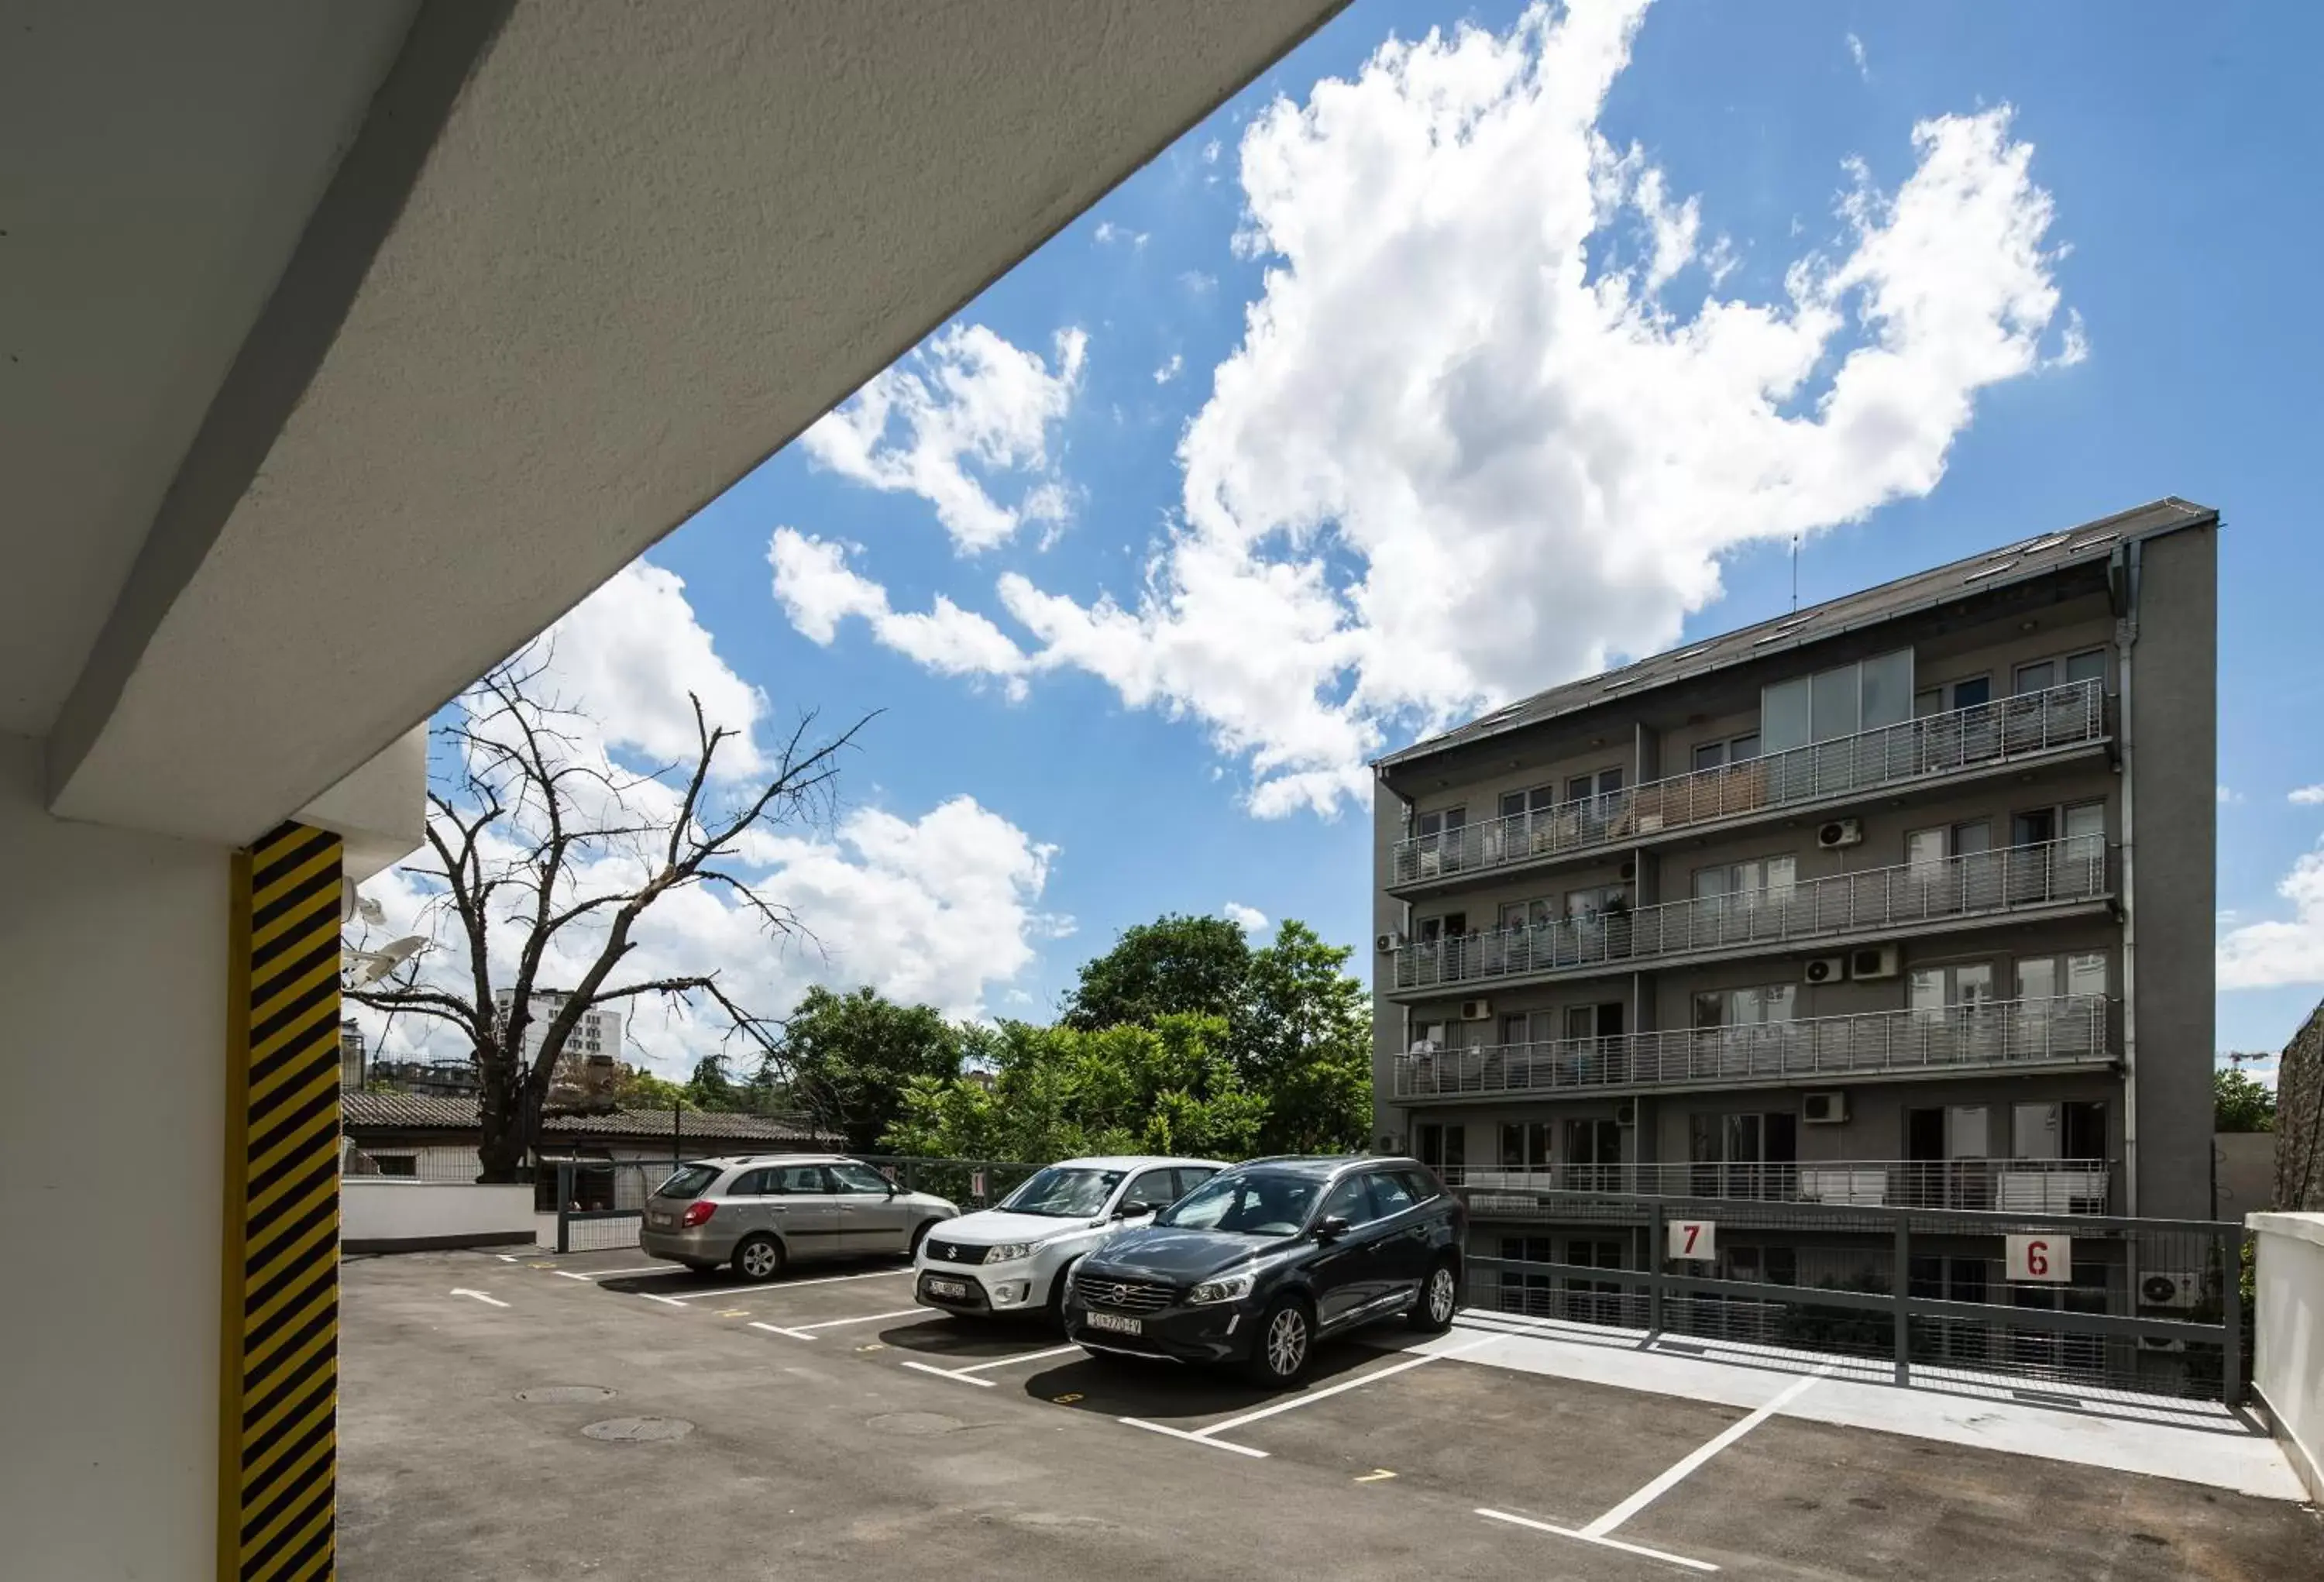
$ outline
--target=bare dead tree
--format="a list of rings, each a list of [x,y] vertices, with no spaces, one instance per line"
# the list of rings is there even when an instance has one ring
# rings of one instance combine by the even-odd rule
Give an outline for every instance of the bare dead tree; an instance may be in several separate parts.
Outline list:
[[[545,651],[530,649],[495,668],[467,694],[460,717],[432,732],[444,751],[433,755],[426,856],[406,867],[432,892],[425,924],[437,938],[451,930],[466,958],[466,975],[435,973],[424,950],[377,984],[346,989],[356,1004],[449,1025],[469,1045],[481,1084],[480,1180],[512,1182],[532,1143],[558,1063],[581,1018],[593,1008],[650,998],[724,1017],[725,1039],[740,1039],[779,1062],[779,1022],[739,1003],[712,971],[625,979],[617,969],[638,948],[637,923],[664,896],[694,885],[718,886],[774,937],[813,937],[789,908],[767,897],[742,874],[742,843],[752,831],[814,822],[829,814],[839,757],[872,717],[818,741],[813,712],[802,717],[742,795],[720,792],[713,766],[736,732],[708,725],[699,698],[690,694],[697,745],[692,763],[629,774],[583,746],[572,726],[586,716],[539,693],[548,667]],[[525,1053],[544,961],[559,943],[586,963],[548,1019],[530,1060]],[[517,940],[512,969],[497,971],[493,949],[497,933],[504,961],[511,930]],[[495,988],[505,986],[509,1011],[501,1015]]]

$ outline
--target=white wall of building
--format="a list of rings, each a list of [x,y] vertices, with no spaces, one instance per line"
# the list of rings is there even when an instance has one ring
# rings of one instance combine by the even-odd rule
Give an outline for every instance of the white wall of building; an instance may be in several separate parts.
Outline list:
[[[2313,1500],[2324,1503],[2324,1214],[2265,1213],[2250,1216],[2246,1223],[2256,1233],[2255,1384],[2273,1420],[2276,1434]]]
[[[533,1235],[535,1216],[532,1189],[528,1185],[497,1185],[373,1178],[347,1178],[342,1182],[341,1241],[368,1243],[512,1235]]]
[[[0,1417],[15,1448],[0,1480],[0,1568],[14,1582],[89,1582],[209,1574],[214,1546],[230,856],[223,847],[56,820],[43,811],[42,745],[0,735],[0,1000],[11,1012],[0,1049],[0,1233],[13,1264],[0,1284]]]

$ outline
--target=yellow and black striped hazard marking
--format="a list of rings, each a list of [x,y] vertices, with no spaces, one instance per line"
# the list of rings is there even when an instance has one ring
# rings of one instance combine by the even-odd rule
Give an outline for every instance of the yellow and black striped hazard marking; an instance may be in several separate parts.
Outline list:
[[[230,982],[217,1574],[222,1582],[327,1577],[334,1574],[337,1326],[341,841],[331,833],[286,823],[235,857]]]

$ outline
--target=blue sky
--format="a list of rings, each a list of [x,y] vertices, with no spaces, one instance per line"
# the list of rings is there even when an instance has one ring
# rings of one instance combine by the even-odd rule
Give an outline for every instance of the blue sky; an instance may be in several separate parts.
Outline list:
[[[2324,11],[2115,4],[1920,7],[1660,0],[1628,44],[1512,33],[1520,8],[1360,2],[968,306],[884,393],[902,407],[788,447],[651,551],[715,650],[675,666],[721,666],[761,694],[762,720],[881,709],[848,770],[849,808],[892,818],[831,838],[833,948],[784,977],[864,978],[1000,1014],[1045,1014],[1081,959],[1155,914],[1244,906],[1354,944],[1369,934],[1362,759],[1485,703],[1784,608],[1796,526],[1803,602],[2172,493],[2223,509],[2219,905],[2248,936],[2245,976],[2288,980],[2221,994],[2221,1048],[2276,1048],[2323,989],[2324,871],[2306,870],[2306,911],[2279,889],[2324,834],[2324,807],[2289,797],[2324,780],[2324,744],[2286,723],[2324,715],[2304,462],[2317,451],[2318,129],[2303,106]],[[982,902],[929,902],[911,889],[957,850],[918,822],[964,798],[960,841],[1000,846]],[[1482,37],[1366,68],[1386,42],[1466,23]],[[1765,334],[1706,344],[1706,299],[1762,311]],[[1529,631],[1474,616],[1516,592],[1536,610]],[[1619,276],[1629,309],[1585,306],[1586,281]],[[790,533],[788,598],[769,563],[779,529]],[[881,865],[878,841],[918,831],[916,853]],[[1448,152],[1448,125],[1490,146]]]

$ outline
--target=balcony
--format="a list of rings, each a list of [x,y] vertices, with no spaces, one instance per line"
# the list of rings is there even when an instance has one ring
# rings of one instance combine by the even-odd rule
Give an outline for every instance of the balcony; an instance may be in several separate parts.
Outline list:
[[[2091,680],[1921,718],[1749,760],[1399,841],[1393,850],[1388,890],[1425,889],[1504,869],[1666,837],[1670,835],[1953,777],[1987,772],[2033,759],[2095,748],[2107,738],[2103,684]]]
[[[2071,996],[1920,1011],[1906,1010],[1776,1022],[1755,1025],[1416,1051],[1396,1058],[1394,1097],[1406,1103],[1498,1096],[1554,1097],[1659,1089],[1742,1087],[2102,1065],[2109,1062],[2107,1002],[2103,996]]]
[[[1969,1158],[1940,1160],[1552,1165],[1536,1170],[1455,1169],[1443,1172],[1476,1217],[1556,1219],[1572,1207],[1561,1194],[1654,1196],[1835,1207],[1906,1207],[2052,1215],[2107,1213],[2111,1170],[2107,1161]]]
[[[1791,884],[1409,943],[1389,951],[1390,998],[1417,999],[1449,987],[1507,981],[1540,981],[1718,958],[1780,952],[1804,946],[1950,930],[1991,917],[2097,905],[2109,895],[2107,850],[2102,836],[2088,836],[1799,882]]]

